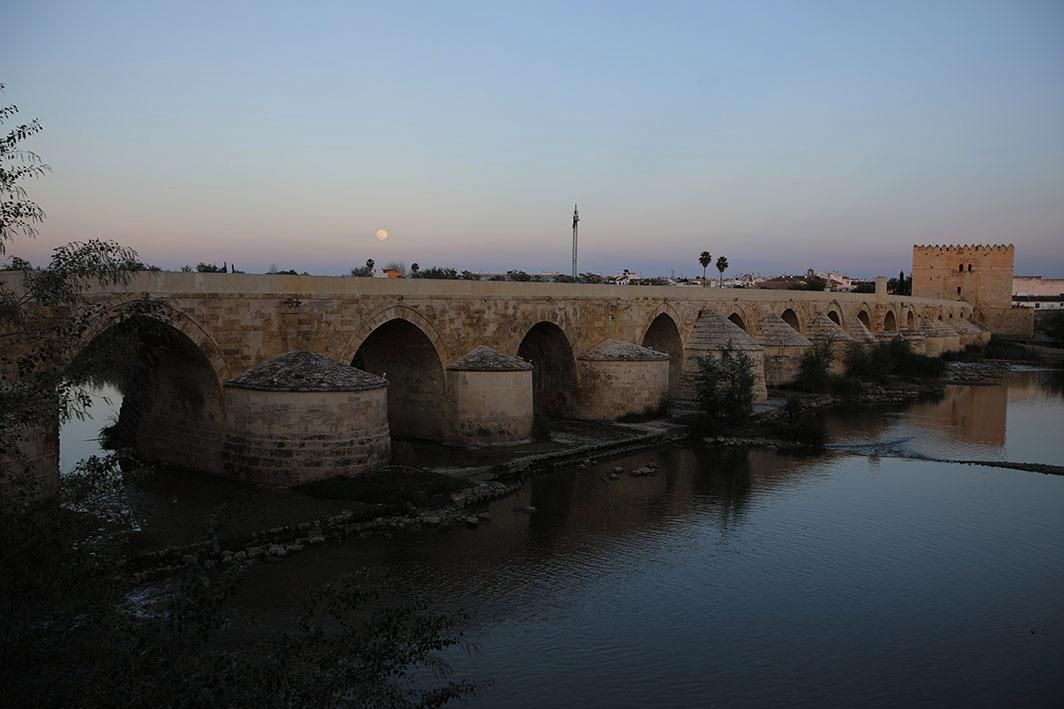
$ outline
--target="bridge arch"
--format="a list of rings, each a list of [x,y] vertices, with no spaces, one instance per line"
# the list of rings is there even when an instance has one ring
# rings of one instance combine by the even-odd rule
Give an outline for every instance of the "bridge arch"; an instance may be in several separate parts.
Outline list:
[[[800,333],[802,330],[800,319],[796,312],[793,308],[788,307],[781,313],[780,317],[795,330]]]
[[[897,331],[896,317],[893,310],[887,310],[884,316],[883,323],[883,331],[888,332],[893,332]]]
[[[743,330],[749,333],[749,329],[746,320],[741,313],[737,311],[734,311],[726,318],[731,322]]]
[[[435,326],[423,315],[413,308],[407,306],[395,305],[379,311],[363,320],[353,335],[349,338],[339,354],[339,361],[350,362],[365,340],[380,326],[392,320],[399,319],[405,320],[414,325],[429,339],[442,362],[449,362],[453,359],[448,351],[443,338]]]
[[[561,327],[553,322],[543,320],[530,327],[522,338],[516,354],[532,364],[533,370],[533,406],[536,414],[556,418],[570,415],[575,409],[576,377],[576,364],[571,342]]]
[[[223,384],[234,376],[220,346],[204,327],[190,315],[168,303],[138,299],[129,299],[110,306],[103,317],[93,319],[91,325],[81,336],[81,344],[77,351],[71,353],[65,365],[70,366],[81,352],[102,334],[127,320],[136,319],[143,324],[148,319],[169,327],[185,336],[208,361],[219,384]]]
[[[669,354],[669,395],[675,397],[679,393],[682,380],[682,370],[683,348],[677,321],[667,312],[662,312],[657,315],[646,329],[641,340],[642,346]]]
[[[841,327],[845,327],[844,314],[844,309],[838,301],[831,301],[828,305],[827,314],[829,319]]]
[[[905,308],[905,328],[911,330],[915,329],[916,320],[914,312],[911,308]]]
[[[122,393],[122,400],[117,423],[111,433],[118,445],[134,447],[145,459],[216,474],[222,473],[221,453],[224,441],[225,411],[224,380],[219,377],[216,365],[195,336],[203,331],[195,328],[186,320],[170,320],[153,314],[149,310],[142,314],[126,315],[86,334],[87,341],[66,367],[67,380],[81,384],[112,384]]]
[[[363,337],[350,359],[352,366],[386,378],[388,382],[388,421],[391,435],[438,441],[444,438],[444,419],[448,404],[444,368],[444,359],[437,345],[426,331],[403,312],[379,323]]]

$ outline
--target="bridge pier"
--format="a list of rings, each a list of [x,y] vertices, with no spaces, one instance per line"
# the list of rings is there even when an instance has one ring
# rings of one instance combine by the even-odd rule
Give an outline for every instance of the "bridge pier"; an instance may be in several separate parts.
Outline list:
[[[451,401],[451,408],[446,435],[448,442],[460,445],[484,446],[511,445],[532,440],[534,417],[532,365],[522,359],[502,354],[482,344],[447,367],[447,388]]]
[[[810,341],[776,314],[769,314],[762,319],[760,331],[756,338],[764,349],[764,364],[766,385],[773,387],[792,383],[798,375],[802,358],[812,345]]]
[[[577,357],[578,376],[577,417],[591,420],[613,420],[627,416],[650,415],[661,412],[668,398],[670,389],[670,355],[628,342],[610,339],[602,342],[596,348]]]
[[[265,363],[226,384],[226,434],[221,456],[224,475],[260,485],[285,487],[336,476],[354,476],[390,462],[387,382],[379,377],[313,353],[293,351]]]

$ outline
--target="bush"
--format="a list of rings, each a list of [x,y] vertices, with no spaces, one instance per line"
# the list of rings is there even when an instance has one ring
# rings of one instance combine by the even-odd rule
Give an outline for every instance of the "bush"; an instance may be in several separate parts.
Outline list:
[[[820,341],[805,351],[801,359],[799,373],[794,384],[795,388],[804,391],[818,393],[824,393],[829,390],[831,381],[830,370],[834,357],[830,342]]]
[[[1058,346],[1064,347],[1064,310],[1058,310],[1042,315],[1042,319],[1041,328],[1054,344]]]
[[[1003,339],[997,336],[992,336],[985,348],[985,357],[992,359],[1004,359],[1034,362],[1041,361],[1041,356],[1034,350],[1019,343]]]
[[[830,389],[832,394],[836,397],[844,399],[857,399],[862,395],[864,388],[863,384],[858,378],[851,376],[832,376]]]
[[[458,280],[460,276],[455,268],[432,266],[432,267],[421,269],[411,275],[413,278],[426,279],[449,280]]]
[[[258,706],[441,706],[448,701],[474,697],[489,684],[453,678],[443,656],[450,648],[468,647],[459,624],[464,616],[434,612],[428,598],[396,584],[394,579],[364,572],[325,585],[310,594],[291,627],[257,629],[237,643],[229,630],[239,619],[232,599],[244,577],[242,566],[215,567],[197,553],[153,593],[146,595],[126,562],[122,530],[132,524],[132,515],[123,503],[126,486],[112,460],[91,458],[60,480],[62,506],[55,504],[30,511],[0,514],[0,683],[6,701],[28,706]],[[219,542],[212,529],[202,548],[212,549]],[[435,674],[436,681],[413,681],[421,673]]]
[[[860,381],[885,382],[891,375],[909,378],[936,378],[942,376],[947,366],[945,361],[917,354],[912,351],[909,342],[898,336],[887,343],[879,343],[867,349],[855,343],[847,350],[846,361],[847,375]]]
[[[737,421],[748,417],[752,411],[754,378],[752,361],[748,355],[743,352],[735,351],[729,347],[722,351],[719,360],[713,357],[698,357],[698,372],[696,386],[698,399],[701,409],[711,417],[721,420]]]

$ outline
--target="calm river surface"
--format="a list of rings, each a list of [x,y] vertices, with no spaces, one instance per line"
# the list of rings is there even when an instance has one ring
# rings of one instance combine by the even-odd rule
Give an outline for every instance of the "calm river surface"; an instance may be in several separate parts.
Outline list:
[[[467,638],[480,645],[480,655],[450,654],[457,676],[496,681],[479,702],[482,706],[901,705],[1058,705],[1064,695],[1064,477],[898,456],[1064,463],[1064,400],[1060,373],[1013,372],[997,387],[949,387],[943,400],[890,414],[842,412],[827,416],[836,450],[818,456],[680,446],[529,481],[516,496],[491,503],[492,522],[477,529],[433,530],[311,548],[278,564],[253,566],[237,601],[243,614],[263,619],[286,619],[315,586],[356,568],[374,568],[437,600],[442,608],[468,611]],[[636,466],[654,459],[661,468],[659,476],[603,481],[602,472],[615,465]],[[531,515],[516,513],[514,507],[532,504],[539,510]]]

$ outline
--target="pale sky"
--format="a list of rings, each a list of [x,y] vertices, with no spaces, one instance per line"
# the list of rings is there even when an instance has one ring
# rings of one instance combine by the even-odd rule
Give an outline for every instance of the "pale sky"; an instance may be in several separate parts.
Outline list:
[[[64,2],[7,0],[0,57],[6,102],[20,105],[22,118],[39,117],[46,130],[30,144],[54,171],[28,188],[49,215],[38,240],[8,250],[41,263],[56,243],[93,237],[118,239],[162,267],[226,260],[251,273],[269,266],[338,274],[371,258],[478,270],[569,270],[573,202],[582,214],[580,271],[700,274],[699,251],[728,256],[732,274],[833,268],[864,276],[909,270],[913,243],[1016,243],[1018,272],[1064,277],[1064,2],[1024,0],[933,2],[534,2]]]

